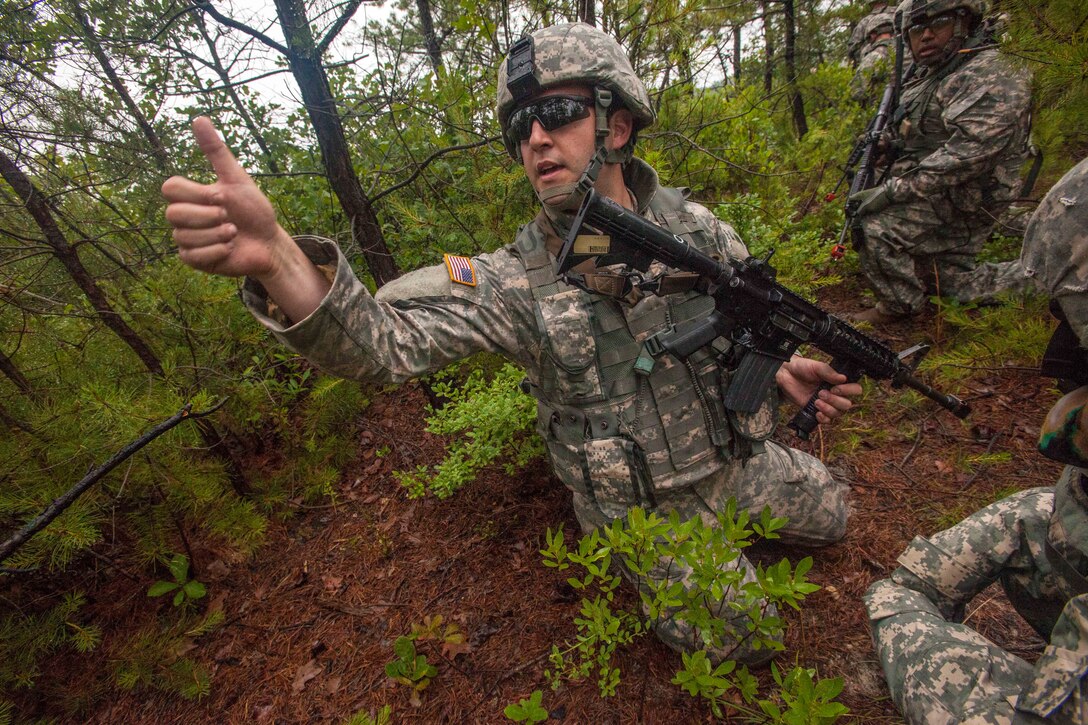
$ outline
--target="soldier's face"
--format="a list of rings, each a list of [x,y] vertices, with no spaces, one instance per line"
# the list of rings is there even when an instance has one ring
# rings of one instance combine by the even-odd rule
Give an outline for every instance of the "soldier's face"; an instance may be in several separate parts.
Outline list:
[[[946,47],[953,41],[957,16],[952,12],[940,14],[929,19],[926,23],[914,25],[906,29],[913,56],[920,65],[927,66],[938,64],[944,60]]]
[[[592,103],[593,93],[590,87],[579,85],[565,85],[550,88],[542,92],[533,100],[537,102],[552,96],[564,96],[588,99],[585,116],[549,130],[536,118],[532,119],[528,137],[520,141],[520,145],[523,167],[532,186],[538,193],[548,188],[577,181],[595,151],[595,110]]]
[[[596,150],[595,136],[596,120],[592,88],[578,83],[548,88],[533,99],[533,104],[554,96],[587,99],[585,117],[577,118],[580,114],[570,114],[571,121],[558,125],[549,118],[546,124],[533,117],[527,136],[520,141],[523,168],[536,193],[557,186],[576,183],[588,165]],[[629,124],[621,116],[630,117],[624,109],[612,115],[609,124],[611,131],[606,142],[612,148],[625,144],[630,134]],[[545,115],[545,107],[541,106],[541,116]],[[558,120],[564,120],[569,116],[564,116]],[[550,131],[546,125],[553,126]]]

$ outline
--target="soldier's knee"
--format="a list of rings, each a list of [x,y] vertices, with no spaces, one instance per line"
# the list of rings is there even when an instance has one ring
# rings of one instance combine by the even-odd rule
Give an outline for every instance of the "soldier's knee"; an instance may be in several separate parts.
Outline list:
[[[692,654],[697,651],[704,650],[714,666],[729,659],[748,666],[757,666],[765,664],[774,659],[783,647],[783,634],[767,637],[757,645],[747,638],[727,638],[722,642],[714,646],[705,645],[696,630],[686,623],[673,620],[669,620],[656,624],[653,629],[657,637],[672,650],[680,654]]]

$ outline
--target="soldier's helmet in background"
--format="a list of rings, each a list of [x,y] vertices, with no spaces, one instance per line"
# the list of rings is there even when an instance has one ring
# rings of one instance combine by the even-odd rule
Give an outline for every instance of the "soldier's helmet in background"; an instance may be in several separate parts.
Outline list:
[[[1026,229],[1021,259],[1026,274],[1034,279],[1038,287],[1058,302],[1066,319],[1084,348],[1088,349],[1088,159],[1084,159],[1068,171],[1047,193],[1032,216]]]
[[[988,14],[990,7],[988,0],[905,0],[897,6],[895,14],[899,17],[900,26],[899,31],[904,32],[912,25],[927,22],[928,18],[950,11],[963,10],[972,14],[979,20]]]
[[[570,23],[546,27],[531,34],[533,50],[533,74],[541,90],[556,86],[575,83],[609,90],[634,117],[635,131],[652,124],[656,117],[646,87],[636,74],[625,51],[616,39],[600,30],[584,23]],[[504,59],[499,68],[497,88],[497,116],[505,139],[508,119],[519,103],[507,85],[508,59]]]

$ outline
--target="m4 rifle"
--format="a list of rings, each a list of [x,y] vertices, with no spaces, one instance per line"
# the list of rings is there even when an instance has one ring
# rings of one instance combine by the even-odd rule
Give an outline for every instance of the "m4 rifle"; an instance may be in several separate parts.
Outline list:
[[[558,257],[558,271],[570,283],[588,290],[583,277],[574,270],[591,259],[596,267],[624,264],[631,287],[648,294],[662,294],[662,274],[648,274],[655,260],[670,268],[699,275],[693,290],[712,296],[716,308],[703,320],[667,329],[646,341],[646,350],[654,359],[667,352],[682,360],[722,336],[743,351],[723,398],[727,408],[739,412],[754,412],[762,405],[780,367],[803,343],[812,345],[832,356],[831,366],[853,383],[863,375],[914,389],[961,418],[968,416],[969,407],[956,396],[941,393],[918,379],[913,373],[929,347],[920,344],[898,354],[882,342],[843,322],[775,281],[776,273],[768,258],[720,261],[689,245],[686,241],[590,189],[584,199]],[[817,424],[816,409],[818,390],[788,425],[799,437],[806,440]],[[579,234],[586,227],[599,233]],[[820,389],[833,387],[825,382]]]
[[[837,243],[832,248],[831,257],[837,261],[846,254],[845,238],[849,232],[855,250],[864,246],[864,234],[857,215],[859,203],[856,199],[856,193],[874,186],[876,161],[882,152],[880,145],[884,138],[888,124],[899,104],[900,92],[903,84],[914,72],[915,66],[911,67],[906,79],[903,78],[904,43],[901,28],[901,17],[898,13],[895,20],[896,36],[894,69],[885,88],[876,114],[870,121],[865,132],[855,145],[848,157],[844,174],[829,197],[833,199],[846,177],[851,179],[844,211],[845,221]],[[886,166],[890,166],[890,149],[884,149]]]

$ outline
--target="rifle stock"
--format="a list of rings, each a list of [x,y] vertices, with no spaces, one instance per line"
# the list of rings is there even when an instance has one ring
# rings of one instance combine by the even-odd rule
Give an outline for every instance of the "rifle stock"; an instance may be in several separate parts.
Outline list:
[[[741,412],[756,411],[774,382],[776,371],[802,344],[811,344],[832,356],[831,366],[855,382],[863,375],[914,389],[963,419],[970,409],[960,398],[937,391],[913,376],[915,365],[928,348],[917,346],[900,354],[777,283],[768,258],[720,261],[701,252],[678,237],[590,189],[581,206],[558,258],[558,272],[571,283],[586,288],[573,269],[589,259],[599,265],[628,264],[633,285],[647,292],[657,293],[657,277],[644,277],[654,260],[680,271],[693,272],[701,277],[696,289],[714,298],[715,310],[706,319],[679,329],[669,329],[648,340],[647,349],[655,357],[667,352],[682,359],[722,335],[745,350],[724,397],[727,408]],[[815,403],[819,390],[788,425],[801,438],[805,440],[817,424]],[[579,233],[585,226],[601,233],[588,236]]]

